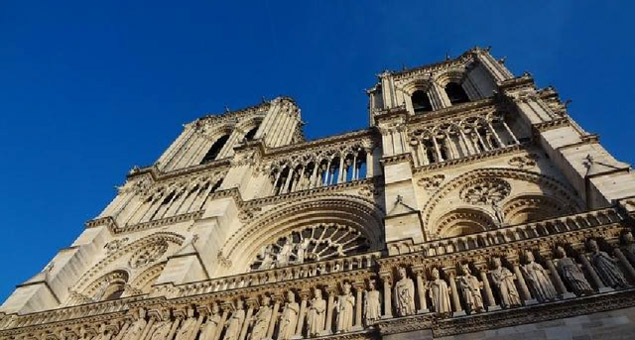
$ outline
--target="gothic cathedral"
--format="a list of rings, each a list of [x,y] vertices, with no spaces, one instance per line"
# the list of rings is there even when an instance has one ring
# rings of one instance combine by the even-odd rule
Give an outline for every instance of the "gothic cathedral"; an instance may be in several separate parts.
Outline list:
[[[180,135],[152,166],[132,168],[111,203],[93,219],[70,247],[61,250],[41,272],[17,287],[0,309],[0,340],[142,340],[381,339],[489,339],[504,336],[536,339],[613,338],[635,334],[635,244],[631,233],[635,211],[635,178],[629,165],[616,160],[599,143],[598,136],[587,132],[572,120],[554,88],[537,89],[530,74],[515,76],[486,49],[473,48],[457,58],[408,70],[382,72],[368,92],[369,128],[314,140],[304,139],[300,110],[293,98],[281,97],[236,111],[204,116],[186,125]]]

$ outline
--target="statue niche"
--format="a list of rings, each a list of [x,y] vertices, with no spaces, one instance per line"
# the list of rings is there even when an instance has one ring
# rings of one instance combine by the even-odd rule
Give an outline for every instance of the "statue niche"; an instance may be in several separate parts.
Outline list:
[[[250,267],[251,271],[264,270],[318,261],[365,252],[370,248],[368,239],[360,232],[347,226],[332,223],[330,224],[321,224],[294,231],[279,238],[273,243],[263,246]]]

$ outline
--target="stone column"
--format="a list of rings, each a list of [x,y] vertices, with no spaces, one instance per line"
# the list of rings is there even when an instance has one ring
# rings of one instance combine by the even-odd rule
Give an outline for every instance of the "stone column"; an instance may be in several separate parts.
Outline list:
[[[384,310],[384,315],[381,317],[385,319],[392,318],[392,290],[391,292],[392,284],[392,278],[390,273],[383,272],[385,273],[380,273],[380,277],[383,283],[383,288]]]
[[[427,313],[430,311],[427,307],[426,292],[424,279],[425,269],[423,266],[414,266],[412,269],[416,277],[417,294],[419,305],[419,309],[416,313]]]
[[[366,149],[366,178],[370,178],[373,177],[373,149],[369,148],[370,149]]]
[[[600,278],[597,273],[588,260],[582,249],[579,250],[579,258],[583,266],[591,276],[593,282],[597,288],[600,293],[606,292],[613,291],[614,288],[606,287],[603,282]]]
[[[200,306],[197,309],[199,313],[199,317],[198,317],[196,325],[191,337],[187,340],[194,340],[197,338],[201,328],[201,326],[206,316],[205,308]]]
[[[363,329],[362,319],[363,309],[363,301],[364,285],[364,282],[356,282],[352,284],[356,292],[355,311],[355,318],[354,325],[352,330],[359,330]]]
[[[337,184],[344,182],[345,178],[344,177],[344,157],[341,153],[340,156],[340,161],[338,173]]]
[[[216,333],[213,340],[219,340],[221,334],[229,313],[233,308],[233,305],[230,303],[225,303],[221,305],[222,311],[221,319],[217,327]]]
[[[626,270],[626,271],[631,278],[631,279],[635,280],[635,269],[624,255],[620,248],[619,247],[615,247],[614,249],[614,253],[622,265]]]
[[[443,271],[448,277],[450,283],[452,302],[453,307],[454,311],[453,316],[462,316],[466,314],[461,305],[458,291],[455,278],[456,276],[456,270],[452,267],[450,268],[444,268]]]
[[[327,305],[326,315],[325,328],[324,333],[327,334],[332,334],[332,326],[333,312],[335,307],[334,302],[335,304],[335,296],[337,293],[337,288],[329,286],[325,288],[327,292],[328,296]]]
[[[537,303],[537,300],[532,298],[525,280],[521,270],[520,270],[518,258],[507,258],[513,266],[514,273],[520,286],[520,291],[521,297],[525,305],[529,305]]]
[[[483,283],[483,288],[487,301],[487,307],[488,311],[493,311],[502,309],[496,304],[487,274],[488,269],[487,268],[487,264],[481,263],[476,265],[476,266],[479,271],[482,283]]]
[[[540,251],[541,256],[545,259],[545,263],[550,273],[551,278],[554,285],[559,294],[562,299],[574,298],[575,296],[574,294],[568,291],[557,270],[554,265],[550,249],[546,248]]]
[[[167,340],[172,340],[179,326],[185,317],[185,315],[183,314],[179,314],[175,319],[175,320],[172,324],[168,335],[166,339]]]
[[[295,335],[299,337],[302,337],[302,333],[304,326],[306,312],[307,302],[310,296],[310,291],[308,290],[301,290],[299,293],[301,299],[300,308],[296,330]]]
[[[496,140],[499,144],[500,149],[501,148],[505,147],[505,145],[494,128],[490,121],[487,121],[488,127]]]
[[[271,339],[273,338],[273,334],[275,329],[276,321],[278,318],[278,314],[281,302],[283,301],[283,297],[281,296],[275,295],[271,298],[274,300],[274,305],[272,310],[272,314],[266,337],[267,339]]]
[[[247,299],[246,303],[248,307],[244,321],[241,330],[239,338],[239,340],[245,340],[249,325],[253,314],[254,308],[258,308],[258,303],[256,299]]]
[[[133,324],[134,320],[127,320],[124,324],[121,329],[118,333],[113,339],[114,340],[118,340],[122,339],[123,336],[131,324],[132,322]],[[7,326],[3,324],[4,325],[0,325],[0,326],[5,327]],[[132,340],[138,340],[136,339],[129,339]]]
[[[147,337],[149,332],[152,328],[157,319],[157,316],[153,313],[150,317],[150,318],[139,339],[139,340],[143,340]]]
[[[519,144],[519,142],[515,135],[514,135],[512,131],[504,120],[504,117],[501,118],[502,124],[506,130],[513,140],[515,144]]]

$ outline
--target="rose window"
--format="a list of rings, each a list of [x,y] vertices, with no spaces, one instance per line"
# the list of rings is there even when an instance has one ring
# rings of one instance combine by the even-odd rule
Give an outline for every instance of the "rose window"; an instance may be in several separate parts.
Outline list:
[[[472,204],[490,204],[499,202],[509,195],[511,191],[511,185],[506,181],[496,178],[484,178],[471,183],[461,190],[460,197],[466,202]]]
[[[294,231],[289,234],[279,238],[274,242],[263,247],[250,266],[251,270],[261,270],[284,267],[290,265],[319,261],[363,252],[369,250],[369,243],[366,237],[360,232],[350,227],[334,224],[321,224],[316,226],[308,227],[298,231]]]

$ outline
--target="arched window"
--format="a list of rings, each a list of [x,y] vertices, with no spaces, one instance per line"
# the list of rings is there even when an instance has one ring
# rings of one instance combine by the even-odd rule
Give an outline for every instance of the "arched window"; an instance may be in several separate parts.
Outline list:
[[[229,135],[224,135],[216,140],[206,154],[201,163],[202,164],[208,163],[215,160],[221,150],[227,141],[229,137]]]
[[[118,282],[112,284],[108,287],[104,293],[104,297],[103,300],[113,300],[117,299],[121,297],[125,290],[125,287],[123,283]]]
[[[415,113],[427,112],[432,110],[432,107],[428,96],[425,92],[421,90],[418,90],[413,93],[411,98],[413,107]]]
[[[445,86],[445,90],[448,97],[452,105],[462,103],[469,102],[469,98],[464,90],[461,85],[455,82],[450,82]]]
[[[258,129],[258,126],[255,127],[248,131],[244,138],[245,140],[249,141],[253,140]]]

